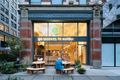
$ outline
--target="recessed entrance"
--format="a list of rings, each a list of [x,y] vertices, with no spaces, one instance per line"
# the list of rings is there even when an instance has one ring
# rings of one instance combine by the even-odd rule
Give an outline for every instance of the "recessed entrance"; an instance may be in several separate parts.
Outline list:
[[[53,65],[55,64],[55,60],[59,57],[61,57],[65,60],[70,61],[73,65],[76,59],[78,59],[80,60],[82,64],[86,64],[87,62],[87,56],[88,58],[87,53],[87,23],[85,22],[80,23],[82,22],[77,22],[75,23],[34,23],[34,42],[35,48],[34,59],[38,59],[36,58],[41,57],[47,62],[45,63],[49,65]],[[37,52],[40,50],[39,46],[42,46],[40,45],[44,46],[44,50],[41,52]]]

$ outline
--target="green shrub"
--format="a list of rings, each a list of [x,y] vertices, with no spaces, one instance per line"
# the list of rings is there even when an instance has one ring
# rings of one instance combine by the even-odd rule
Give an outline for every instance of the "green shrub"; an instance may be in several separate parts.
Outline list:
[[[80,74],[85,74],[86,70],[83,68],[78,68],[77,72]]]
[[[29,65],[20,64],[19,67],[19,71],[25,71],[28,66]]]
[[[15,61],[16,60],[16,56],[12,54],[0,54],[0,62],[5,61]]]
[[[5,62],[1,65],[1,69],[0,67],[1,71],[0,69],[1,73],[7,74],[11,74],[17,72],[17,70],[16,70],[14,62]]]

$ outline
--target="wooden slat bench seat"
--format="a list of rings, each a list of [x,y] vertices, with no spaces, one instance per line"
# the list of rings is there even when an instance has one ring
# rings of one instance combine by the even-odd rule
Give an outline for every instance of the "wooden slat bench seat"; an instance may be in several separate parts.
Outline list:
[[[68,68],[63,69],[63,73],[67,73],[65,72],[70,73],[68,72],[73,73],[74,72],[74,68],[72,67]]]
[[[32,74],[35,72],[33,71],[43,71],[44,74],[45,72],[45,67],[41,68],[34,68],[31,67],[27,68],[27,73]]]

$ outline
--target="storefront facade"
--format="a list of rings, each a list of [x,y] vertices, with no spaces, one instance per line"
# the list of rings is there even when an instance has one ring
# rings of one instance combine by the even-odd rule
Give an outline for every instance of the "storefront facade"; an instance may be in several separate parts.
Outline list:
[[[22,52],[22,56],[25,57],[25,56],[29,57],[29,60],[33,60],[37,54],[37,50],[40,45],[43,45],[45,48],[44,55],[41,55],[45,60],[48,65],[54,65],[53,61],[55,61],[58,57],[62,57],[66,60],[68,60],[73,64],[76,59],[78,59],[80,60],[82,64],[94,66],[92,67],[96,68],[100,68],[101,66],[101,20],[101,13],[100,15],[101,9],[100,11],[101,7],[99,6],[85,6],[73,5],[71,6],[67,5],[57,6],[49,5],[45,6],[35,5],[20,5],[20,13],[21,17],[20,22],[21,28],[20,32],[22,41],[23,41],[25,47],[23,51]]]

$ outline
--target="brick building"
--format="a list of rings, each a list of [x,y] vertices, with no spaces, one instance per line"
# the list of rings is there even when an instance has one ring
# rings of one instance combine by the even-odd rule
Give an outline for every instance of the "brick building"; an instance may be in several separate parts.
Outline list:
[[[21,27],[20,32],[20,36],[25,46],[24,50],[22,52],[22,56],[27,57],[28,57],[30,62],[39,56],[45,59],[47,65],[54,65],[54,61],[59,57],[63,57],[64,59],[68,60],[73,64],[76,59],[80,60],[82,64],[89,65],[93,66],[93,68],[101,68],[101,46],[102,42],[101,38],[102,20],[102,10],[101,6],[102,2],[101,0],[98,0],[98,2],[94,2],[94,0],[45,0],[31,0],[25,1],[21,0],[24,1],[19,4],[20,10],[20,23]],[[41,45],[45,48],[43,52],[44,53],[37,53],[37,51]]]

